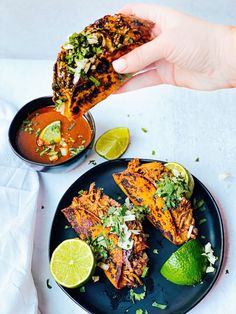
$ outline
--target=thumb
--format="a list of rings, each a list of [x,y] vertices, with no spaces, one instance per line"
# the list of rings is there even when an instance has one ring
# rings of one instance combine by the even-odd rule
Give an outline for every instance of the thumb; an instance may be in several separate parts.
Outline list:
[[[151,41],[137,48],[136,48],[127,54],[116,60],[112,62],[114,70],[119,73],[132,73],[140,71],[152,63],[157,61],[163,58],[164,57],[163,53],[163,51],[164,53],[162,36],[160,35]]]

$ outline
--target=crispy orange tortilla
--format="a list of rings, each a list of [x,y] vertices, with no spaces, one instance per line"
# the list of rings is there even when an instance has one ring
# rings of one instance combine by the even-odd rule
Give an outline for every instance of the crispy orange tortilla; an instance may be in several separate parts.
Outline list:
[[[165,171],[163,164],[158,162],[146,163],[141,165],[138,159],[133,159],[128,165],[127,169],[123,172],[112,174],[115,181],[121,189],[135,205],[148,205],[150,212],[147,216],[150,222],[161,231],[164,236],[173,243],[177,245],[180,245],[187,241],[189,236],[188,234],[190,226],[194,226],[195,223],[190,202],[185,198],[183,198],[178,207],[174,209],[170,209],[163,210],[164,205],[164,201],[159,197],[157,195],[154,197],[156,190],[155,182],[158,181],[161,176]],[[191,233],[191,238],[196,238],[196,234]]]
[[[128,228],[131,230],[139,230],[140,234],[131,236],[134,243],[132,250],[126,251],[117,246],[118,242],[118,236],[110,231],[110,227],[102,227],[101,218],[107,214],[110,207],[120,207],[121,205],[103,193],[101,189],[95,189],[94,183],[90,185],[89,191],[84,191],[81,196],[73,198],[72,204],[68,207],[62,210],[62,211],[66,218],[82,240],[93,240],[102,235],[106,237],[111,241],[112,245],[108,247],[108,258],[101,261],[107,265],[108,269],[104,271],[107,277],[116,289],[120,289],[124,287],[135,287],[138,285],[142,284],[140,278],[147,264],[148,260],[147,254],[145,252],[147,244],[143,234],[142,224],[138,221],[133,221],[128,223]]]
[[[130,77],[130,75],[122,75],[115,72],[111,62],[152,39],[151,31],[154,24],[152,22],[141,19],[134,16],[126,16],[121,14],[117,14],[113,16],[107,15],[85,28],[81,33],[77,34],[80,41],[79,45],[71,46],[63,46],[58,55],[57,60],[54,66],[53,89],[53,100],[55,103],[62,102],[63,108],[61,112],[70,119],[75,119],[93,107],[123,85]],[[72,73],[76,67],[75,63],[82,63],[87,61],[83,68],[83,72],[78,81],[75,81],[75,74]],[[81,52],[78,57],[78,51]],[[67,48],[74,46],[72,49]],[[81,53],[86,56],[81,56]]]

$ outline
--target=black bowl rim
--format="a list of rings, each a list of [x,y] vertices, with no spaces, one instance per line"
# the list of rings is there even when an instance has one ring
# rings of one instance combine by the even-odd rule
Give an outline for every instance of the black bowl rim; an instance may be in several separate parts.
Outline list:
[[[95,138],[96,130],[95,121],[92,115],[89,111],[84,114],[83,116],[85,117],[89,124],[91,128],[92,134],[90,142],[85,149],[80,152],[76,155],[60,163],[53,164],[47,163],[42,163],[38,162],[28,159],[22,155],[14,148],[13,141],[15,140],[15,136],[13,140],[13,138],[10,133],[11,133],[11,129],[13,128],[16,118],[20,115],[22,110],[31,103],[35,101],[48,99],[52,99],[52,96],[41,96],[43,97],[36,98],[28,102],[19,109],[12,120],[12,121],[9,127],[8,134],[8,140],[10,144],[11,148],[16,155],[25,162],[33,165],[42,167],[55,168],[60,167],[67,164],[67,163],[71,163],[79,158],[82,154],[88,150],[90,146],[93,142]],[[48,105],[44,107],[49,107]]]
[[[223,220],[220,211],[219,207],[217,203],[211,193],[208,189],[199,179],[192,175],[193,177],[198,183],[206,192],[209,197],[213,203],[219,220],[221,233],[222,236],[220,240],[221,244],[221,254],[218,258],[219,261],[219,265],[216,271],[214,279],[208,287],[200,297],[184,312],[181,314],[186,314],[204,299],[205,297],[210,291],[216,282],[222,270],[225,254],[225,232],[223,224]],[[88,170],[77,178],[67,189],[60,199],[56,208],[51,225],[49,239],[48,253],[49,259],[49,265],[51,258],[51,243],[52,229],[55,218],[59,209],[59,205],[67,192],[76,182],[89,172],[93,171],[95,167],[97,168],[102,167],[106,164],[117,162],[129,162],[135,158],[120,158],[118,159],[105,161]],[[85,308],[78,302],[65,290],[63,286],[62,286],[56,282],[57,284],[67,296],[88,314],[96,314],[89,311]],[[151,162],[156,161],[164,164],[168,162],[154,159],[149,159],[134,157],[139,159],[142,162]]]

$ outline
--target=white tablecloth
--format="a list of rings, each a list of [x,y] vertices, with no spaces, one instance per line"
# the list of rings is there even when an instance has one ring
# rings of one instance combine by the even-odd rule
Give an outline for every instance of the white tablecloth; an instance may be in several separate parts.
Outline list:
[[[221,275],[211,291],[191,312],[192,314],[225,313],[234,314],[236,307],[236,230],[235,226],[236,216],[236,157],[236,90],[225,90],[214,92],[205,92],[193,91],[166,86],[160,86],[126,94],[112,96],[92,110],[96,122],[97,132],[97,137],[107,129],[117,126],[126,126],[130,128],[131,138],[131,143],[124,156],[152,158],[152,150],[156,151],[155,158],[163,160],[177,161],[183,164],[207,186],[216,199],[221,209],[226,233],[226,244],[225,261]],[[32,265],[33,276],[38,294],[40,311],[44,314],[83,313],[83,311],[64,294],[51,278],[48,265],[48,245],[50,228],[57,204],[66,189],[84,172],[94,165],[88,165],[88,160],[96,159],[97,163],[103,162],[102,158],[93,153],[78,169],[66,174],[39,174],[40,182],[39,202],[37,212]],[[33,98],[51,94],[52,62],[46,61],[0,60],[0,97],[9,101],[19,108]],[[232,176],[225,181],[220,180],[218,175],[228,173]],[[52,289],[48,289],[46,282],[48,278]],[[147,129],[147,134],[141,131],[142,126]],[[229,269],[229,274],[225,274],[225,269]],[[194,161],[199,156],[199,162]]]
[[[18,158],[13,153],[8,144],[8,131],[9,125],[17,110],[14,105],[0,98],[0,195],[1,208],[0,225],[0,293],[1,297],[0,308],[0,313],[9,314],[17,313],[20,314],[36,314],[38,308],[37,295],[31,272],[31,265],[37,202],[39,187],[38,176],[36,172],[32,171]]]

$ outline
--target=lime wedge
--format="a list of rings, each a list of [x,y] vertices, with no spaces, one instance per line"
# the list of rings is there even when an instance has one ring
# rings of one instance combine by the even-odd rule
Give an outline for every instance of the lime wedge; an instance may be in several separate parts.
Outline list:
[[[53,277],[58,283],[65,287],[70,288],[75,288],[80,286],[84,284],[92,275],[95,268],[95,261],[93,253],[89,245],[85,242],[77,238],[66,240],[59,245],[54,251],[51,258],[50,265],[50,270]]]
[[[40,138],[44,143],[44,145],[54,144],[55,143],[59,143],[61,140],[61,122],[59,121],[54,121],[46,126],[41,132],[39,136],[39,140]]]
[[[193,192],[194,186],[194,180],[192,176],[186,168],[180,164],[175,162],[169,162],[165,164],[165,168],[166,168],[172,172],[174,176],[176,176],[181,175],[184,179],[186,183],[188,186],[188,192],[186,192],[186,197],[189,198],[191,197]]]
[[[194,239],[192,239],[183,245],[175,252],[174,252],[164,264],[161,269],[160,272],[165,278],[173,283],[180,285],[193,285],[201,282],[204,274],[205,274],[208,263],[206,256],[203,256],[202,253],[204,253],[204,249],[200,242]]]
[[[129,144],[130,135],[129,133],[129,129],[124,127],[120,127],[118,128],[114,128],[109,130],[100,136],[97,141],[95,145],[95,149],[98,154],[103,157],[109,160],[112,160],[120,157],[126,150]]]

